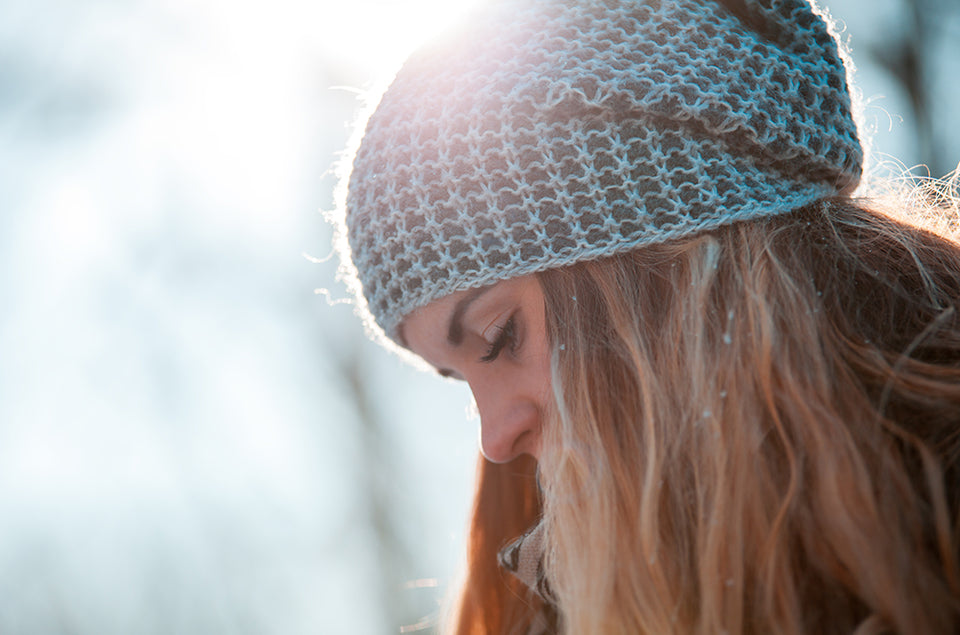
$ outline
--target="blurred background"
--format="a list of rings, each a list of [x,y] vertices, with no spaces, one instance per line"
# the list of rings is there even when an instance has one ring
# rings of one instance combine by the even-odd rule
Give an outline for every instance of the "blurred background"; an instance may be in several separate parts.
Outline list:
[[[269,3],[248,0],[0,0],[0,634],[308,634],[429,632],[459,567],[477,452],[477,427],[466,388],[420,371],[367,341],[340,282],[324,212],[333,209],[334,168],[366,98],[386,82],[409,51],[478,0],[275,0]],[[851,46],[873,146],[872,165],[927,166],[938,177],[960,162],[956,68],[960,58],[960,0],[832,0],[826,4]]]

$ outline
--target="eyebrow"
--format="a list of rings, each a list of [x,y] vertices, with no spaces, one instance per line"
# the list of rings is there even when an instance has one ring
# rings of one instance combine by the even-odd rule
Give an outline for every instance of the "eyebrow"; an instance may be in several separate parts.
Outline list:
[[[480,288],[471,290],[466,296],[457,302],[451,315],[448,327],[447,339],[450,344],[454,346],[458,346],[463,342],[464,336],[464,332],[462,320],[466,311],[473,302],[480,296],[491,288],[490,286]]]

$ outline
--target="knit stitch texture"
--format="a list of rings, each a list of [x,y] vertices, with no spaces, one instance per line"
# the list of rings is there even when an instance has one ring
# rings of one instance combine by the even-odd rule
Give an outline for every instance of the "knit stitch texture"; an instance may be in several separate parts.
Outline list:
[[[863,156],[853,118],[844,62],[824,19],[806,0],[731,0],[735,14],[714,0],[504,0],[488,7],[462,30],[411,57],[388,88],[368,123],[349,176],[345,213],[351,254],[370,312],[389,337],[396,338],[398,325],[409,312],[445,295],[505,279],[622,252],[742,220],[787,212],[816,200],[852,190],[859,180]]]

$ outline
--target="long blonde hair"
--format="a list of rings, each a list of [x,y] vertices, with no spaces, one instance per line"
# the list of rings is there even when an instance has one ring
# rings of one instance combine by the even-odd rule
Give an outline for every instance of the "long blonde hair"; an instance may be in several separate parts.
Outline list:
[[[698,236],[541,274],[551,341],[557,412],[545,427],[540,469],[547,543],[546,572],[559,603],[564,632],[572,633],[950,633],[960,628],[960,531],[960,249],[955,241],[889,219],[844,199],[820,204],[787,215],[741,223]],[[471,613],[465,594],[459,633],[506,632],[531,614],[531,600],[501,586]],[[477,510],[473,535],[496,535],[497,517]],[[532,480],[500,480],[496,487],[532,489]],[[484,608],[501,616],[497,622],[483,620]],[[491,496],[490,483],[481,477],[480,490]],[[539,505],[520,515],[530,523]],[[496,564],[473,562],[476,569]]]

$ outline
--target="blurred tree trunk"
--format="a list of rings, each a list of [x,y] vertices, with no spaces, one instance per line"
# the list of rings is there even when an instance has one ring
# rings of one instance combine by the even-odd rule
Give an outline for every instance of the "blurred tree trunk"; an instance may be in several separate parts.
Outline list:
[[[939,122],[934,120],[933,95],[933,71],[937,62],[935,56],[940,46],[949,42],[945,25],[950,23],[950,18],[960,12],[960,0],[903,0],[907,19],[901,22],[889,36],[880,40],[870,48],[870,53],[897,81],[903,88],[909,99],[916,128],[918,153],[922,162],[927,165],[932,176],[941,176],[957,168],[957,148],[949,148],[949,137],[939,134],[940,127],[954,125],[954,122]],[[953,67],[958,60],[938,60]]]
[[[401,511],[397,505],[399,478],[384,421],[373,405],[377,398],[365,369],[361,345],[346,346],[339,362],[348,398],[355,408],[361,459],[356,465],[354,473],[346,478],[354,479],[360,510],[373,534],[371,547],[375,550],[377,569],[371,578],[377,581],[376,587],[359,591],[370,596],[371,610],[381,610],[390,633],[400,632],[402,627],[424,621],[424,617],[411,594],[403,590],[410,585],[406,575],[413,569],[412,556],[401,536],[399,525]]]

